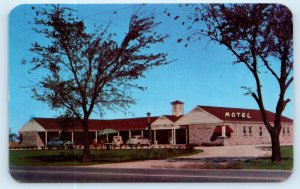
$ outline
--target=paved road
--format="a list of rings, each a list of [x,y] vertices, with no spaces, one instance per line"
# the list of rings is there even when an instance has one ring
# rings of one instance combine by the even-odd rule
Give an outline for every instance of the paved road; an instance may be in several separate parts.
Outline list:
[[[75,167],[10,167],[10,173],[17,181],[29,183],[39,182],[54,183],[60,182],[69,183],[116,182],[277,182],[284,181],[291,173],[291,171],[280,171],[258,170],[228,170],[190,169],[132,169],[124,168],[120,169],[110,168]]]

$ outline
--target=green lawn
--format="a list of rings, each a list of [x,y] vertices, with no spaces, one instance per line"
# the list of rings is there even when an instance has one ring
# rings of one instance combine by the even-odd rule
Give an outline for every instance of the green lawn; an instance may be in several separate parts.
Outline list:
[[[190,155],[203,152],[202,150],[171,149],[124,149],[120,150],[91,150],[92,160],[91,162],[81,162],[82,150],[10,150],[9,155],[9,164],[17,166],[78,166],[98,164],[105,163],[114,163],[121,162],[142,160],[151,159],[164,159],[179,156],[186,155]],[[214,169],[214,168],[231,169],[262,169],[285,170],[293,170],[293,146],[281,146],[282,156],[282,161],[274,163],[270,161],[270,157],[238,162],[226,164],[227,165],[219,164],[207,164],[205,168],[209,168]],[[262,147],[266,150],[270,150],[270,147]]]
[[[282,157],[282,161],[280,162],[271,162],[271,161],[270,157],[264,158],[260,158],[258,159],[241,162],[234,163],[228,166],[231,168],[242,169],[263,169],[282,170],[292,170],[293,168],[293,146],[282,146],[281,149]],[[264,147],[263,149],[267,150],[271,150],[270,147]]]
[[[173,149],[124,149],[120,150],[91,150],[92,162],[81,162],[82,150],[9,150],[9,164],[15,166],[77,166],[90,165],[104,163],[112,163],[121,162],[142,160],[151,159],[164,159],[177,156],[184,155],[190,155],[202,152],[201,150]]]

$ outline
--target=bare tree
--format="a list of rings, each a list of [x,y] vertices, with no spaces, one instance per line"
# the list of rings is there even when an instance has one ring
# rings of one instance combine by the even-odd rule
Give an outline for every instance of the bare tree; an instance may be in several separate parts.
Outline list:
[[[224,46],[238,59],[233,63],[240,63],[245,65],[255,79],[255,86],[253,90],[251,87],[242,87],[247,90],[246,94],[252,96],[258,105],[265,125],[270,134],[272,142],[272,161],[281,161],[280,142],[279,138],[282,125],[281,121],[282,113],[291,99],[285,97],[286,92],[293,80],[293,32],[292,15],[288,8],[279,4],[212,4],[208,5],[185,5],[190,11],[187,18],[182,24],[188,25],[187,28],[191,33],[185,39],[179,38],[178,42],[187,42],[191,40],[198,40],[202,35],[217,43]],[[275,99],[278,96],[274,121],[267,117],[262,89],[262,80],[261,73],[265,70],[275,78],[274,85],[278,84],[279,90],[279,94],[274,94]]]
[[[170,63],[166,59],[167,53],[157,53],[151,52],[151,46],[163,42],[168,36],[159,34],[153,30],[160,24],[155,22],[153,17],[144,17],[140,18],[137,14],[132,15],[129,24],[128,31],[120,42],[113,38],[118,34],[109,32],[109,24],[105,27],[94,28],[94,32],[88,32],[83,20],[75,17],[74,10],[56,5],[51,5],[46,8],[40,9],[32,8],[36,15],[34,19],[35,27],[32,29],[47,39],[46,44],[41,41],[33,43],[30,50],[35,55],[30,62],[33,66],[30,71],[39,70],[44,70],[44,75],[32,89],[35,99],[47,103],[53,110],[63,110],[74,115],[78,119],[80,119],[84,132],[84,147],[82,161],[89,161],[90,157],[90,153],[88,139],[88,133],[89,129],[88,120],[92,112],[96,111],[102,113],[104,109],[119,110],[125,110],[136,101],[132,96],[130,90],[135,89],[144,90],[144,87],[137,85],[134,81],[144,76],[145,71],[157,66]]]
[[[62,131],[60,134],[59,138],[64,141],[69,140],[69,135],[70,131],[74,132],[75,134],[76,126],[78,126],[80,122],[80,120],[73,115],[72,112],[68,112],[68,111],[61,115],[57,118],[57,124],[61,127]]]

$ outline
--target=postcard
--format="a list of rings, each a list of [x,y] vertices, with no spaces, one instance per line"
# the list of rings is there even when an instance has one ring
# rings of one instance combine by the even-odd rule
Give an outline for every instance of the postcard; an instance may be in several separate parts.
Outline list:
[[[9,16],[9,172],[18,183],[85,183],[196,182],[283,182],[291,175],[293,167],[293,139],[294,135],[293,112],[293,27],[292,14],[288,7],[279,4],[187,4],[23,4],[14,8]]]

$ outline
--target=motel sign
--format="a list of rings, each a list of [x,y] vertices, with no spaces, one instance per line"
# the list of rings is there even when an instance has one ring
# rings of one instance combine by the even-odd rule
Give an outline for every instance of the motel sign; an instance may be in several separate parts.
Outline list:
[[[225,112],[225,117],[238,118],[251,119],[250,113],[242,112]]]

